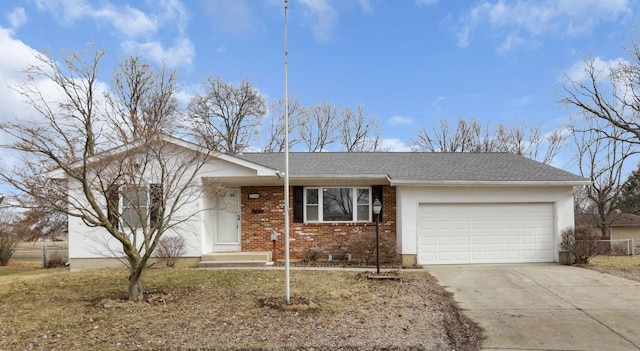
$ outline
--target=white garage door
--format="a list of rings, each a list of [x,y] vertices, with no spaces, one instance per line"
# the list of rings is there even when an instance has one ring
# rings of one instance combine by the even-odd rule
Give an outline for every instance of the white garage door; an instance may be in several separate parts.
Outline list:
[[[553,204],[486,204],[423,204],[419,205],[418,228],[418,264],[509,263],[532,262],[552,262],[554,258],[553,223]]]

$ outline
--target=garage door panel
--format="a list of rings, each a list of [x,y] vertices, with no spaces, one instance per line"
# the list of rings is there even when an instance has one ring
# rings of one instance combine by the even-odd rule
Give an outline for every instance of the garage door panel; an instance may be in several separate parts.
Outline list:
[[[505,235],[504,237],[504,241],[505,245],[516,245],[520,243],[520,239],[518,236],[512,235]]]
[[[473,220],[472,223],[472,229],[475,230],[482,230],[486,229],[487,224],[485,221],[481,220]]]
[[[502,236],[490,235],[492,236],[489,236],[488,244],[493,245],[502,245],[504,241]]]
[[[471,252],[471,261],[474,262],[486,262],[487,260],[487,252],[485,251],[475,251]]]
[[[439,236],[437,242],[438,245],[446,246],[447,245],[453,245],[454,242],[453,237],[445,236]]]
[[[419,206],[418,252],[419,264],[440,264],[522,262],[551,262],[553,258],[553,204],[482,204],[423,204]]]
[[[470,241],[470,238],[467,236],[456,236],[455,239],[455,245],[469,245]]]
[[[455,252],[455,256],[456,260],[460,261],[460,260],[464,261],[469,260],[469,253],[467,252]]]

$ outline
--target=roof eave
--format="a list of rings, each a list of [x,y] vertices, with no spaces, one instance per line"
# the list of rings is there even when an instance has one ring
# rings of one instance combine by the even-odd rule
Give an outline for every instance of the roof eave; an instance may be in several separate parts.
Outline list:
[[[579,186],[592,184],[590,181],[467,181],[445,180],[391,180],[391,185],[394,186],[515,186]]]

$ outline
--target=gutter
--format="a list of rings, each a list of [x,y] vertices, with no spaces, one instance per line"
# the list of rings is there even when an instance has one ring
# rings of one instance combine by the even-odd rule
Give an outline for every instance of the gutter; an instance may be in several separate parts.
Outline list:
[[[410,180],[390,180],[391,186],[498,186],[510,186],[514,187],[521,186],[578,186],[589,185],[592,183],[588,180],[582,181],[454,181],[456,180],[448,181],[442,181],[426,180],[422,181]]]

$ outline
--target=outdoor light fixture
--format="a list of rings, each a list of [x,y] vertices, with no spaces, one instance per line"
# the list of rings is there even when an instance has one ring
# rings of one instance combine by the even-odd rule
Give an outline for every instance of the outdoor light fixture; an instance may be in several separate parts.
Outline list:
[[[376,229],[376,274],[379,275],[380,273],[380,249],[379,230],[379,226],[380,214],[382,209],[382,205],[380,201],[376,198],[372,205],[373,209],[373,213],[375,217]]]

